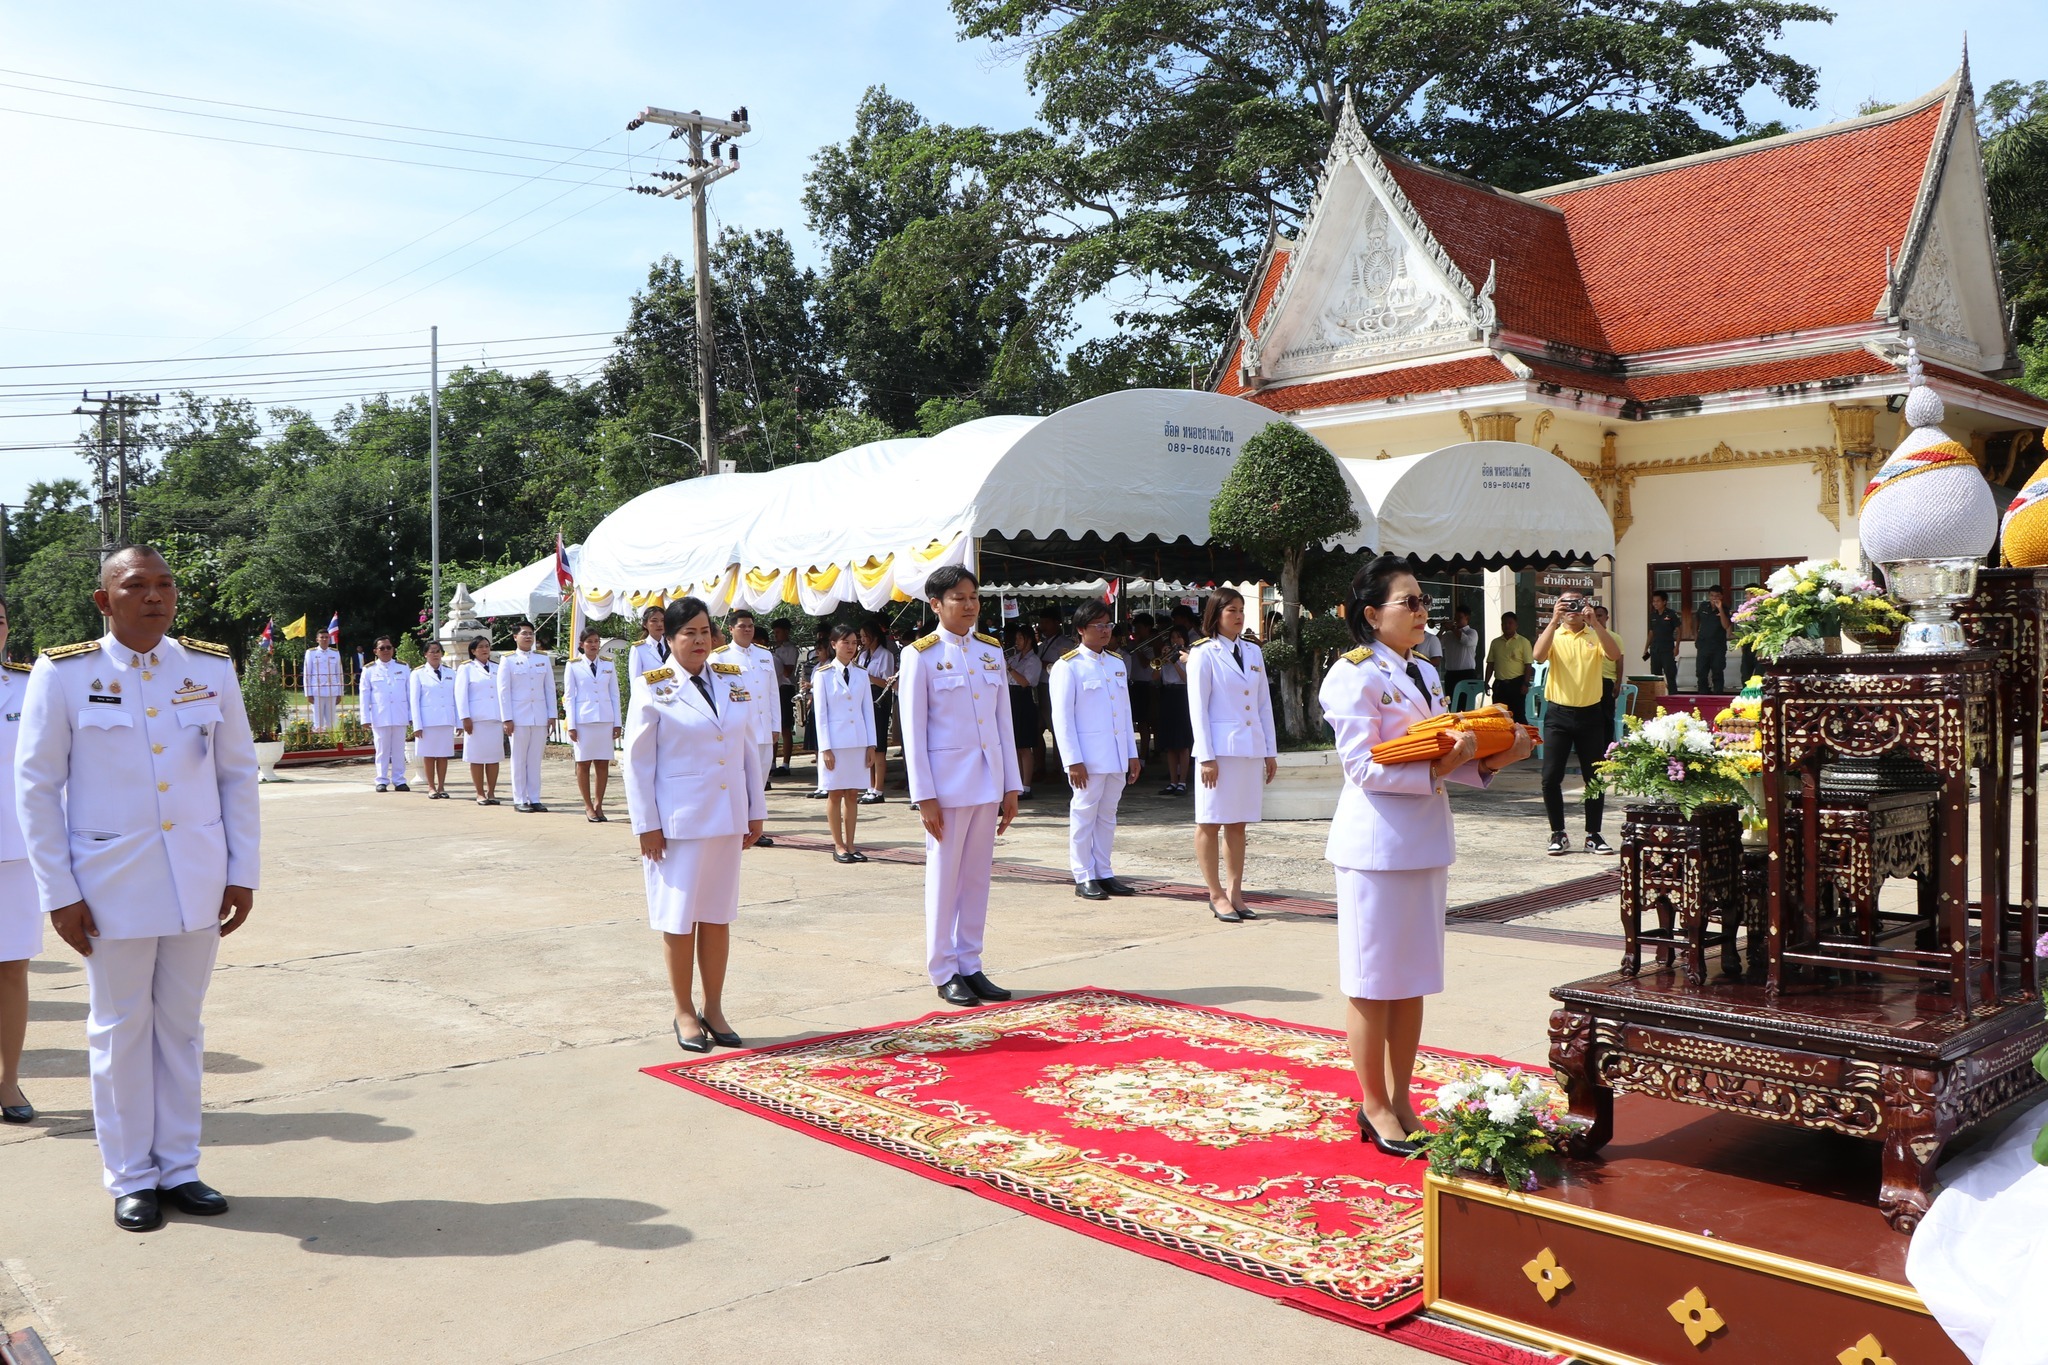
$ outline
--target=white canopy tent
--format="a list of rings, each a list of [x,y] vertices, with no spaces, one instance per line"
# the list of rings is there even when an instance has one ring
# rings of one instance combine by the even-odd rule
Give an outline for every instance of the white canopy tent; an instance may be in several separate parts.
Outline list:
[[[1096,578],[1091,580],[1013,584],[985,584],[981,590],[984,596],[1074,600],[1101,599],[1108,590],[1110,579]],[[1159,597],[1178,597],[1203,594],[1207,590],[1199,585],[1180,582],[1130,578],[1121,580],[1120,597],[1126,601]]]
[[[564,605],[555,573],[555,555],[551,554],[471,592],[473,611],[477,617],[520,616],[534,618],[553,614]],[[576,572],[582,546],[567,546],[566,553],[572,573]]]
[[[1537,447],[1517,442],[1484,441],[1461,443],[1424,454],[1380,460],[1340,460],[1370,506],[1383,550],[1421,560],[1425,568],[1458,569],[1512,567],[1591,562],[1614,553],[1613,525],[1609,513],[1583,477],[1568,462]]]
[[[816,616],[854,600],[871,609],[920,596],[926,575],[944,563],[978,568],[982,537],[1206,544],[1210,504],[1247,438],[1276,418],[1271,411],[1242,399],[1195,390],[1134,389],[1098,397],[1046,417],[1002,416],[968,422],[934,437],[874,442],[809,465],[687,481],[644,493],[604,520],[587,539],[577,578],[586,614],[600,616],[692,593],[720,612],[741,604],[761,611],[789,602]],[[1347,544],[1377,544],[1371,512],[1361,503],[1362,528]]]

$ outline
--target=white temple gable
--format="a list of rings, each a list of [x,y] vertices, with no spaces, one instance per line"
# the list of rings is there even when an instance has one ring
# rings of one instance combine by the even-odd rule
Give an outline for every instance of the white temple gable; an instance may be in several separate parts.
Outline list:
[[[1890,307],[1907,325],[1924,353],[1970,369],[1997,371],[2016,364],[2001,297],[1973,108],[1966,73],[1953,96],[1943,138],[1937,142],[1911,230],[1900,249]]]

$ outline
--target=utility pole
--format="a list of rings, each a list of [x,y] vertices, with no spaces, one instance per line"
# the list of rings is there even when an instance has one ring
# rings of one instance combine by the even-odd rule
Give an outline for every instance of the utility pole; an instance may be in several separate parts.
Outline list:
[[[438,326],[430,327],[430,428],[429,437],[431,573],[429,629],[429,640],[437,639],[441,621],[439,609],[440,598],[439,509],[440,494],[439,463]]]
[[[636,192],[679,198],[688,193],[692,202],[695,261],[695,291],[696,353],[699,391],[701,457],[705,476],[716,472],[716,436],[715,345],[709,265],[706,191],[711,184],[738,170],[738,147],[727,144],[751,131],[745,106],[733,111],[729,119],[710,118],[695,110],[685,113],[649,106],[626,125],[629,132],[649,122],[672,127],[671,138],[687,136],[689,143],[688,174],[664,171],[655,173],[658,178],[671,182],[667,187],[635,186]]]
[[[76,414],[96,417],[98,423],[97,452],[91,457],[96,473],[96,495],[101,533],[101,557],[103,561],[115,545],[126,543],[129,517],[128,416],[140,409],[158,407],[159,397],[107,393],[95,401],[86,390],[81,396],[81,405],[73,410]],[[114,417],[118,436],[114,450],[109,448],[108,418]],[[115,489],[109,490],[109,472],[115,476]]]

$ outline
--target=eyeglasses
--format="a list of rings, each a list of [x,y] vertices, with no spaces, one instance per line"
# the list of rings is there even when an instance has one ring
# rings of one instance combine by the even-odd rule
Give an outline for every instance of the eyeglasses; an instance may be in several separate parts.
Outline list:
[[[1433,604],[1433,598],[1418,593],[1390,598],[1380,605],[1382,609],[1398,606],[1415,613],[1426,613]]]

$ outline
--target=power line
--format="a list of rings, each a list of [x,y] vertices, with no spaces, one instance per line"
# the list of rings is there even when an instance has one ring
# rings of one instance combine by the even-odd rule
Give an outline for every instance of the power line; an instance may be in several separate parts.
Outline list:
[[[385,371],[417,368],[415,361],[398,361],[382,363],[188,376],[165,380],[143,378],[117,381],[101,381],[118,388],[190,387],[222,380],[253,381],[282,376],[370,374]],[[614,348],[608,345],[511,353],[499,356],[499,360],[507,362],[539,357],[584,359],[593,354],[607,354]],[[39,393],[66,393],[72,386],[37,388],[54,385],[52,379],[0,383],[0,390],[26,390],[30,392],[0,396],[31,397]],[[490,343],[468,343],[479,347]]]
[[[426,342],[368,347],[350,347],[252,353],[247,352],[205,356],[158,357],[135,360],[78,362],[55,362],[9,365],[0,365],[0,371],[129,367],[159,364],[178,364],[245,359],[263,359],[387,352],[428,349]],[[503,345],[528,342],[617,335],[619,328],[587,332],[484,339],[459,344],[465,346]]]

